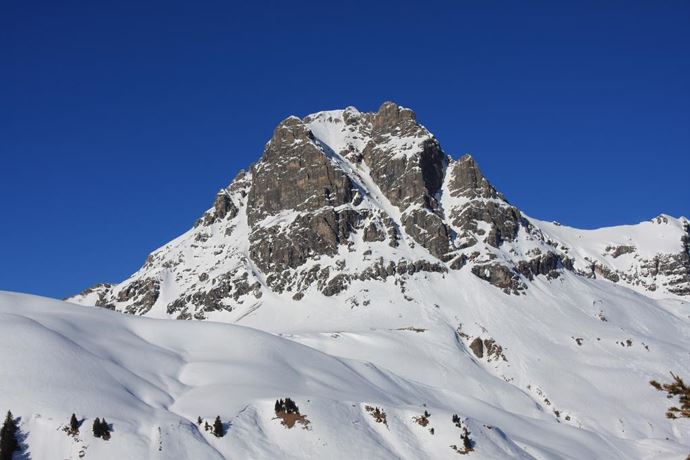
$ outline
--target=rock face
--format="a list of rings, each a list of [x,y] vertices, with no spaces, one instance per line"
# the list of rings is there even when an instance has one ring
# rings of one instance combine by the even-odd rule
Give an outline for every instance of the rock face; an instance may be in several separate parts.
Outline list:
[[[290,117],[279,124],[265,150],[261,159],[252,169],[252,182],[248,197],[247,217],[250,228],[250,257],[263,272],[278,272],[303,265],[310,257],[321,255],[336,255],[339,245],[346,241],[353,228],[360,223],[362,216],[356,211],[345,206],[352,205],[358,193],[355,184],[340,168],[336,167],[325,152],[317,143],[313,135],[303,121],[295,117]]]
[[[252,169],[252,183],[249,195],[249,206],[247,210],[250,225],[254,225],[264,218],[275,215],[285,210],[296,211],[314,211],[327,206],[337,206],[352,202],[355,190],[354,184],[347,175],[333,165],[328,157],[316,143],[314,136],[302,120],[295,117],[289,117],[278,125],[259,162]]]
[[[448,181],[448,192],[450,197],[449,218],[454,228],[460,233],[460,237],[465,245],[474,245],[477,241],[476,235],[481,235],[480,240],[496,248],[500,247],[504,241],[512,241],[516,239],[521,226],[529,229],[529,224],[521,215],[518,209],[509,204],[482,175],[476,162],[471,156],[465,155],[452,165]]]
[[[449,233],[436,197],[441,188],[445,171],[449,160],[434,137],[422,126],[417,123],[414,112],[387,101],[372,118],[370,139],[362,153],[363,160],[369,168],[371,177],[388,200],[402,212],[401,222],[409,236],[440,259],[445,260],[449,247]]]
[[[655,258],[654,268],[651,274],[656,278],[660,275],[668,277],[667,288],[670,293],[682,296],[690,296],[690,224],[687,220],[683,222],[683,229],[685,233],[681,238],[682,250],[676,254],[658,255]]]
[[[353,307],[367,305],[368,286],[390,282],[409,299],[410,287],[418,280],[469,274],[472,281],[485,282],[510,295],[521,295],[536,281],[549,282],[567,272],[628,286],[648,295],[690,296],[690,225],[687,220],[663,216],[638,226],[586,232],[526,217],[490,184],[471,155],[453,160],[410,110],[388,101],[375,112],[363,113],[354,108],[316,113],[301,119],[292,115],[277,125],[258,162],[217,193],[212,206],[199,218],[192,229],[151,254],[139,271],[120,284],[95,286],[68,300],[144,315],[160,315],[183,319],[213,318],[223,314],[240,317],[259,307],[266,292],[286,296],[286,301],[301,302],[306,295],[345,296]],[[663,235],[663,246],[647,235]]]

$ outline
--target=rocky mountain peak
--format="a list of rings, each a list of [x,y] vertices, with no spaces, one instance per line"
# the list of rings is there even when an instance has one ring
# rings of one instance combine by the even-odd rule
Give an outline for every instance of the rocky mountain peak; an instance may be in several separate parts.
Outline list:
[[[373,117],[373,128],[376,130],[386,131],[395,130],[399,130],[401,131],[408,127],[416,127],[416,115],[411,109],[405,108],[392,101],[385,101],[380,107]]]
[[[308,142],[313,140],[313,136],[308,128],[301,119],[295,116],[289,116],[278,124],[274,130],[270,143],[284,146],[299,142]],[[265,151],[264,154],[274,152],[280,152],[279,149]]]
[[[392,102],[385,102],[373,117],[372,128],[369,141],[362,153],[364,160],[371,170],[372,177],[391,202],[402,210],[411,204],[418,203],[431,210],[437,206],[431,200],[440,188],[443,180],[444,171],[448,161],[438,142],[429,131],[416,121],[415,113]]]
[[[635,233],[625,241],[605,231],[600,238],[607,244],[581,239],[580,231],[529,219],[503,197],[483,175],[475,159],[467,154],[454,161],[410,110],[386,101],[377,112],[360,112],[354,107],[311,114],[301,119],[292,115],[278,123],[258,162],[218,192],[210,209],[199,219],[193,229],[151,254],[142,268],[129,279],[117,285],[98,285],[71,300],[141,314],[157,311],[179,318],[202,318],[219,311],[239,313],[260,304],[265,291],[297,301],[309,293],[330,296],[349,291],[348,302],[367,303],[368,291],[391,280],[405,294],[407,284],[418,278],[468,273],[510,294],[522,294],[536,278],[551,280],[567,272],[627,285],[645,292],[690,295],[690,239],[687,222],[661,215],[658,226],[672,244],[660,245]]]

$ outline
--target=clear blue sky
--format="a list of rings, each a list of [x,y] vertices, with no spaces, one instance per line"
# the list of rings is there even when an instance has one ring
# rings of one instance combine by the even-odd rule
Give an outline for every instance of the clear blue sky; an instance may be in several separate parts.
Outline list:
[[[148,253],[189,228],[238,170],[257,160],[276,123],[286,116],[352,105],[369,112],[388,99],[412,108],[453,157],[472,152],[489,179],[516,205],[532,216],[584,227],[638,222],[662,213],[690,216],[690,1],[582,1],[312,2],[92,2],[4,0],[0,12],[0,288],[63,297],[99,281],[120,281],[138,268]]]

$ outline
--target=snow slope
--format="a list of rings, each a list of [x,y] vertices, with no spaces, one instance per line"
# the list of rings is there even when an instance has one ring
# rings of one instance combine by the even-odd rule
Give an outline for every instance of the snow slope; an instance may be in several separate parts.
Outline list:
[[[214,323],[190,323],[147,319],[81,307],[37,297],[3,292],[0,296],[0,325],[3,337],[13,337],[1,345],[0,405],[20,417],[27,455],[34,460],[62,458],[131,458],[350,458],[355,455],[373,458],[441,456],[451,442],[459,443],[459,431],[451,423],[451,410],[431,388],[408,381],[366,362],[333,357],[298,343],[245,327]],[[477,455],[531,458],[502,432],[483,427],[477,419],[467,422],[481,444],[477,449]],[[289,394],[311,422],[308,429],[283,427],[272,412],[274,400]],[[193,423],[199,415],[211,422],[218,413],[229,423],[224,438],[214,438]],[[105,417],[114,427],[111,441],[98,440],[89,433],[90,422],[97,416]],[[410,419],[427,409],[433,413],[435,434],[433,438]],[[363,408],[365,404],[379,404],[388,414],[388,427],[378,426]],[[85,420],[76,439],[61,430],[73,411]]]
[[[463,280],[439,276],[421,283],[411,302],[391,290],[378,292],[368,307],[353,308],[345,302],[324,304],[323,297],[299,302],[275,296],[241,322],[271,330],[275,335],[238,325],[149,319],[14,293],[0,293],[0,332],[6,339],[0,346],[0,407],[20,415],[31,459],[74,458],[83,450],[88,458],[443,458],[456,455],[448,446],[460,444],[459,431],[450,421],[453,413],[466,417],[477,447],[471,458],[682,458],[690,449],[688,421],[671,422],[663,417],[668,401],[647,384],[651,378],[666,379],[669,371],[690,375],[690,306],[682,300],[655,301],[622,287],[573,275],[538,285],[524,296],[507,296],[471,276]],[[291,396],[310,420],[309,430],[283,428],[272,412],[274,399]],[[495,339],[507,361],[476,357],[467,345],[475,336]],[[197,428],[194,420],[200,415],[211,422],[216,413],[230,423],[227,436],[218,439]],[[104,416],[114,427],[113,439],[106,442],[91,437],[88,427],[95,416]],[[73,412],[86,419],[78,441],[59,430]],[[363,406],[370,404],[385,409],[389,427],[374,422]],[[412,420],[428,409],[433,435]],[[461,281],[464,289],[450,289]]]

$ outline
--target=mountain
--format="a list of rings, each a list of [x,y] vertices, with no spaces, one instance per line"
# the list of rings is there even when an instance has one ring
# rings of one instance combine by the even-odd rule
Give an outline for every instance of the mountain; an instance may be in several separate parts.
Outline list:
[[[410,110],[387,101],[376,113],[362,113],[351,107],[344,110],[320,112],[301,119],[291,116],[278,124],[261,157],[249,171],[241,171],[228,187],[219,191],[214,202],[189,231],[149,255],[143,267],[123,283],[97,285],[67,300],[147,316],[235,321],[263,305],[266,293],[278,294],[295,301],[316,294],[368,302],[362,286],[381,287],[391,278],[404,294],[407,282],[422,275],[452,277],[465,270],[510,295],[523,295],[537,276],[555,279],[567,272],[595,279],[602,278],[656,298],[690,296],[690,221],[663,215],[640,225],[588,231],[542,222],[525,216],[488,182],[471,156],[453,160]]]
[[[455,458],[463,448],[463,427],[469,430],[472,448],[467,459],[682,459],[690,452],[690,419],[670,420],[664,415],[672,402],[648,383],[671,380],[670,372],[690,379],[690,221],[664,215],[636,225],[584,231],[527,217],[491,185],[470,155],[453,160],[411,111],[388,101],[376,113],[362,113],[353,108],[285,119],[277,126],[259,161],[218,192],[212,205],[187,232],[150,254],[142,268],[120,284],[100,284],[62,302],[20,294],[0,293],[0,335],[13,338],[0,343],[0,409],[10,408],[18,416],[29,458],[134,458]],[[113,438],[106,442],[91,437],[90,430],[73,439],[60,431],[73,411],[88,421],[104,415],[113,427]],[[288,429],[274,411],[276,399],[293,398],[305,419]],[[219,439],[195,423],[199,415],[210,423],[219,414],[228,432]]]

